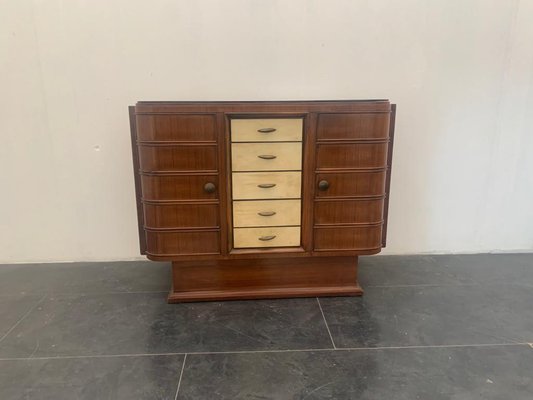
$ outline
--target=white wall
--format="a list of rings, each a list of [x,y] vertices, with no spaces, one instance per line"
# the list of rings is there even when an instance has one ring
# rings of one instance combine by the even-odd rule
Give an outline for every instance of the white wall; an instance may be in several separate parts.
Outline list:
[[[398,104],[398,111],[387,253],[507,251],[533,249],[533,131],[533,2],[529,0],[334,0],[233,0],[207,1],[1,0],[0,5],[0,133],[0,262],[129,259],[138,257],[137,232],[127,107],[139,100],[244,100],[389,98]]]

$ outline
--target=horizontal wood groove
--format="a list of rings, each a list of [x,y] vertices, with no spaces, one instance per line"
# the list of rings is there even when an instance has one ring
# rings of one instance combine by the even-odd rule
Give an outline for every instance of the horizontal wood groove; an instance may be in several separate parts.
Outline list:
[[[139,174],[143,176],[175,176],[204,175],[217,176],[219,173],[215,170],[194,170],[186,171],[188,170],[176,171],[147,171],[139,170]]]
[[[220,256],[221,252],[198,253],[173,253],[175,254],[167,253],[162,254],[160,253],[154,253],[147,251],[146,255],[154,259],[154,261],[168,261],[174,259],[178,259],[184,257],[189,257],[194,256],[195,259],[202,256]]]
[[[382,225],[384,221],[382,219],[381,221],[373,222],[348,223],[344,223],[324,224],[314,224],[314,229],[325,229],[332,228],[330,229],[337,228],[341,228],[360,227],[375,226]]]
[[[322,145],[330,145],[353,144],[374,144],[389,143],[390,141],[388,137],[382,138],[371,138],[349,139],[317,139],[317,144]]]
[[[219,200],[205,199],[195,199],[173,200],[155,200],[141,199],[142,204],[155,205],[161,206],[178,204],[185,205],[189,204],[193,205],[198,204],[203,204],[208,205],[210,204],[215,205],[219,205]]]
[[[371,195],[367,196],[363,195],[355,196],[335,196],[327,197],[315,198],[314,201],[327,201],[332,200],[336,201],[349,200],[368,200],[373,199],[384,198],[385,194],[377,196]]]
[[[340,201],[352,200],[355,201],[380,200],[385,198],[387,194],[382,194],[384,195],[379,195],[373,196],[375,195],[367,196],[348,196],[340,197],[342,196],[332,197],[326,197],[314,198],[313,200],[316,202]]]
[[[344,173],[355,173],[362,172],[360,173],[369,172],[386,172],[388,168],[384,166],[384,167],[363,167],[341,168],[316,168],[315,173],[325,174]]]
[[[329,249],[325,248],[321,249],[316,249],[312,252],[315,253],[323,253],[327,252],[331,253],[340,252],[352,252],[356,253],[359,252],[363,252],[368,255],[370,254],[374,254],[381,251],[381,247],[372,247],[370,248],[339,248]]]
[[[176,232],[217,232],[221,231],[219,226],[215,227],[184,227],[162,228],[156,228],[152,227],[144,226],[144,229],[151,232],[169,232],[167,233]]]
[[[218,145],[216,141],[137,141],[137,145],[141,147],[168,147],[189,146],[216,146]]]

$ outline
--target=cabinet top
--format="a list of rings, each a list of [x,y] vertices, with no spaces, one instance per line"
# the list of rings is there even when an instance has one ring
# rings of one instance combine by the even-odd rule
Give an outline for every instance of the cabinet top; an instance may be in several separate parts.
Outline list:
[[[217,112],[227,112],[231,113],[248,112],[293,112],[297,113],[314,112],[390,112],[390,102],[386,99],[372,99],[362,100],[292,100],[288,101],[284,100],[276,101],[140,101],[136,103],[135,110],[136,114],[149,113],[196,112],[204,112],[208,113]]]

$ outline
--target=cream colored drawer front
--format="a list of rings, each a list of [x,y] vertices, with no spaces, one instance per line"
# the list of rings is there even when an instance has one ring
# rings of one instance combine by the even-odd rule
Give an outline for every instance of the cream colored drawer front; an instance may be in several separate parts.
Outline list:
[[[243,142],[298,141],[302,140],[303,121],[301,118],[291,119],[231,119],[231,140],[234,142]],[[274,130],[269,132],[260,132],[261,130],[267,131]]]
[[[294,143],[236,143],[232,144],[232,171],[238,171],[293,170],[301,170],[302,164],[302,142]]]
[[[242,172],[232,174],[232,191],[234,200],[247,199],[270,199],[293,198],[300,198],[301,194],[301,172]],[[269,186],[274,185],[271,187],[259,187],[259,185],[264,186]]]
[[[246,248],[269,247],[275,247],[300,246],[300,227],[264,227],[262,228],[236,228],[233,230],[234,234],[234,248]]]
[[[233,215],[235,227],[247,227],[301,225],[301,200],[274,200],[252,201],[233,201]]]

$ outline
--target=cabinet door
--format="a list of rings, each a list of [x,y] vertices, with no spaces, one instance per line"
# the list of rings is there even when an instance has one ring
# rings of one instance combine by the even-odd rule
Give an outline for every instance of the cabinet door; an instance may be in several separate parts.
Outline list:
[[[313,242],[315,251],[339,251],[378,252],[385,243],[385,231],[386,212],[390,175],[390,164],[392,153],[392,146],[389,135],[391,116],[389,112],[379,113],[338,113],[320,114],[318,117],[315,185]]]
[[[133,152],[135,165],[139,207],[141,214],[139,219],[141,240],[144,244],[145,254],[155,259],[171,259],[182,256],[221,254],[220,225],[220,209],[219,146],[216,117],[212,114],[141,114],[130,118],[132,124]]]

